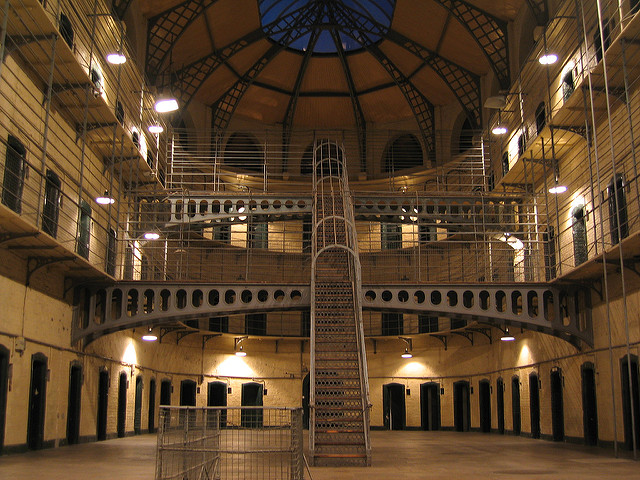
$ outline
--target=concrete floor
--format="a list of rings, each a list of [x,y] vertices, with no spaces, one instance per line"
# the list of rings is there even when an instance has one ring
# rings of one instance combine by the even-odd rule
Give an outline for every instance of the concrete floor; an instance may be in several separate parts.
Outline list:
[[[357,479],[377,480],[400,479],[558,479],[574,480],[607,479],[640,479],[640,463],[626,458],[613,458],[612,451],[517,437],[469,433],[408,431],[398,432],[372,431],[373,463],[372,468],[311,468],[312,480]],[[0,457],[0,479],[23,480],[152,480],[154,475],[156,438],[153,434]]]

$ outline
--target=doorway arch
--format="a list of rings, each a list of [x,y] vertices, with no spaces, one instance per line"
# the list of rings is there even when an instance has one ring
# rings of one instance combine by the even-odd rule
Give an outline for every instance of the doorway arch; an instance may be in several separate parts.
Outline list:
[[[431,431],[440,429],[441,416],[440,401],[440,384],[436,382],[427,382],[420,385],[420,399],[421,425],[422,429]]]
[[[402,430],[405,428],[406,420],[405,393],[405,386],[397,383],[383,384],[383,403],[384,425],[385,429],[390,430]]]
[[[461,381],[454,382],[454,427],[455,431],[464,432],[469,431],[470,427],[470,395],[469,382],[465,380]]]
[[[47,369],[47,357],[41,353],[32,354],[31,367],[31,375],[27,431],[27,447],[32,450],[43,448],[44,440],[45,409],[46,405]]]

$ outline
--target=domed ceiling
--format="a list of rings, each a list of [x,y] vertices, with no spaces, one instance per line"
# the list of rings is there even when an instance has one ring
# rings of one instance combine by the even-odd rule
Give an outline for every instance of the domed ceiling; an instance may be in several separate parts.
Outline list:
[[[369,125],[414,119],[429,149],[434,133],[434,106],[458,102],[473,125],[481,125],[480,77],[492,71],[503,89],[509,85],[507,24],[525,4],[535,9],[536,0],[194,0],[141,0],[141,8],[148,22],[146,70],[151,81],[161,88],[170,86],[183,108],[194,101],[213,107],[213,126],[224,131],[233,116],[248,118],[270,125],[282,125],[285,136],[295,128],[345,128],[363,131]]]

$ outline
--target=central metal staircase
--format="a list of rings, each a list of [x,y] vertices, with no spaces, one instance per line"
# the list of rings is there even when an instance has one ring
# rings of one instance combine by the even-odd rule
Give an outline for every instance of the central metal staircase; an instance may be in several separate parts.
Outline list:
[[[319,466],[370,465],[371,453],[369,438],[369,393],[362,319],[360,267],[353,210],[350,197],[343,150],[337,143],[324,140],[315,143],[314,150],[313,258],[311,276],[311,400],[310,442],[313,464]]]

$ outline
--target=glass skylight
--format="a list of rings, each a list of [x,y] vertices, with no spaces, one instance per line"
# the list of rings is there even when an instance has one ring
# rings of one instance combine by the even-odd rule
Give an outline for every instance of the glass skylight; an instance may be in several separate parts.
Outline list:
[[[356,50],[379,41],[390,27],[396,0],[259,0],[262,27],[271,39],[294,49],[305,51],[311,48],[314,53],[337,53],[339,43],[345,51]]]

